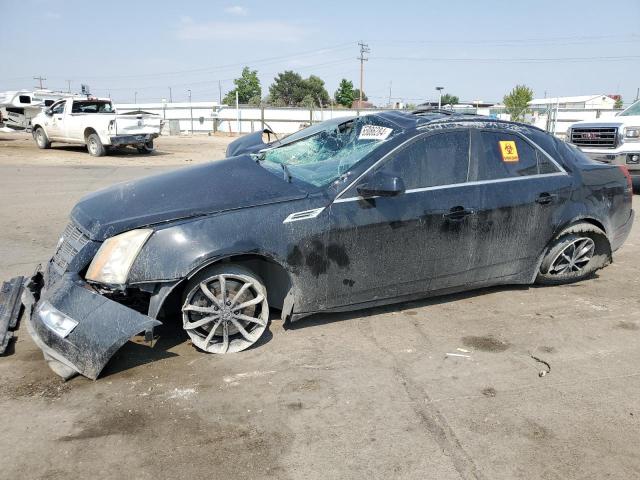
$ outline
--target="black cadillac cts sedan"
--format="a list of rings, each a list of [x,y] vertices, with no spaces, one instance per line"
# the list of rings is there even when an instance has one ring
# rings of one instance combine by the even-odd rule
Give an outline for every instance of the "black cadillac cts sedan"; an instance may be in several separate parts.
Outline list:
[[[30,307],[28,328],[53,370],[66,378],[77,373],[95,379],[114,352],[134,334],[151,332],[161,321],[179,321],[195,346],[206,352],[222,354],[244,350],[260,339],[275,308],[287,322],[318,312],[354,309],[499,284],[559,284],[581,280],[612,261],[612,253],[624,243],[633,221],[631,180],[625,168],[595,163],[569,145],[531,126],[472,116],[436,112],[391,112],[331,120],[272,143],[262,143],[261,132],[237,140],[229,149],[230,158],[117,185],[86,196],[76,205],[51,261],[30,281],[22,301]]]

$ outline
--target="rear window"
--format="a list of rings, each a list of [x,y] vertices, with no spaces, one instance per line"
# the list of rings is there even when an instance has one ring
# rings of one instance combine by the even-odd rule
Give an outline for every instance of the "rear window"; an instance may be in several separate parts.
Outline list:
[[[19,102],[22,104],[31,104],[31,97],[26,95],[20,95],[19,98]]]
[[[72,107],[72,113],[113,113],[113,108],[110,102],[83,101],[74,101]]]

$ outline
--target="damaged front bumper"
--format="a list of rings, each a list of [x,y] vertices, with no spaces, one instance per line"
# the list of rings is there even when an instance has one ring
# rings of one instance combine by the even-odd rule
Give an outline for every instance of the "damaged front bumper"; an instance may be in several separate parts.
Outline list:
[[[54,372],[66,379],[78,373],[95,380],[114,353],[119,349],[133,336],[142,332],[151,335],[155,326],[162,325],[159,321],[137,312],[98,293],[75,273],[67,273],[42,290],[42,275],[36,274],[27,284],[22,295],[22,301],[25,306],[25,315],[28,331],[39,348],[43,351],[46,361]]]

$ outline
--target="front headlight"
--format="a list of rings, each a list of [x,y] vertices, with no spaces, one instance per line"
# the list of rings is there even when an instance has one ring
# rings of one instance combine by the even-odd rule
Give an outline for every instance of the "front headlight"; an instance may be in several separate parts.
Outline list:
[[[635,126],[631,127],[626,127],[624,133],[625,140],[636,140],[640,139],[640,127],[636,127]]]
[[[142,247],[154,231],[150,229],[136,229],[107,239],[101,246],[89,267],[85,279],[109,285],[125,285],[131,267]]]

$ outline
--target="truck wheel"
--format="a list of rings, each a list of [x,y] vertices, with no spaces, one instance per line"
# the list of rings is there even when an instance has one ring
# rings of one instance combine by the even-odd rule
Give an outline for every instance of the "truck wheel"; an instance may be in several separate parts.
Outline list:
[[[589,277],[597,270],[607,265],[611,260],[611,251],[605,232],[591,224],[578,224],[569,228],[551,243],[541,264],[536,283],[550,285],[558,285],[576,282]]]
[[[43,128],[39,127],[33,132],[34,138],[39,149],[48,149],[51,147],[51,143],[48,138]]]
[[[246,268],[227,264],[208,268],[193,277],[184,290],[182,311],[183,327],[196,347],[207,352],[221,354],[238,352],[247,349],[259,339],[267,328],[269,313],[266,288],[259,277]]]
[[[143,154],[148,154],[153,152],[154,150],[154,145],[153,140],[149,140],[149,141],[143,144],[137,146],[137,149],[138,153]]]
[[[91,156],[100,157],[106,155],[106,150],[97,134],[94,133],[89,135],[87,141],[87,145],[88,151]]]

